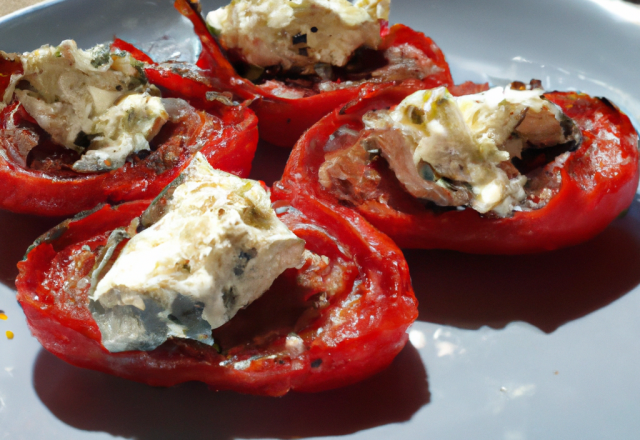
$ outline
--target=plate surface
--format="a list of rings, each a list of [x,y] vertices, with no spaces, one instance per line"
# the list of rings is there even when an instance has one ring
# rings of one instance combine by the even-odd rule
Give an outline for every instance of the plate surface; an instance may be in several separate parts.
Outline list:
[[[170,389],[153,388],[70,366],[42,350],[28,330],[23,315],[14,298],[15,265],[33,239],[59,221],[0,212],[0,307],[9,318],[0,322],[0,439],[102,439],[116,437],[150,440],[182,438],[203,439],[334,437],[357,439],[545,440],[558,439],[633,439],[640,433],[640,318],[640,201],[635,199],[627,216],[614,222],[599,236],[581,246],[540,255],[505,257],[468,255],[442,251],[406,251],[421,312],[410,332],[410,342],[388,370],[358,385],[319,394],[293,394],[276,399],[212,392],[200,384],[188,384]],[[499,84],[508,79],[541,79],[546,89],[574,89],[609,98],[630,115],[636,125],[640,118],[640,7],[617,0],[495,0],[475,3],[462,0],[393,0],[391,21],[404,23],[433,37],[446,54],[456,81],[473,80]],[[200,48],[188,23],[172,8],[170,0],[58,0],[0,20],[0,42],[4,51],[25,51],[73,37],[82,48],[110,40],[116,35],[138,45],[160,58],[175,57],[192,60]],[[254,176],[270,182],[278,177],[287,151],[263,145],[254,165]],[[202,1],[208,11],[220,2]],[[6,329],[16,333],[12,341],[5,337]]]

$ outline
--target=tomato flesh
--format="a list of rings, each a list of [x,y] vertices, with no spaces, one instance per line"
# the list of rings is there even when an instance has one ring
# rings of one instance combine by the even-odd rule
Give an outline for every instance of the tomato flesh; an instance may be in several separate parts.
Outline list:
[[[560,165],[550,163],[542,170],[558,178],[560,185],[546,188],[548,200],[540,209],[518,212],[507,218],[489,218],[471,209],[436,211],[406,192],[385,164],[372,164],[382,177],[378,189],[380,197],[348,205],[389,236],[402,248],[448,249],[474,253],[513,254],[546,251],[580,243],[598,234],[630,204],[638,186],[638,136],[628,118],[608,101],[573,92],[554,92],[545,94],[546,98],[560,106],[568,116],[576,122],[583,134],[583,140],[578,150],[570,153],[566,161]],[[361,118],[367,111],[392,107],[417,89],[406,83],[401,86],[380,87],[328,115],[306,132],[293,150],[281,181],[275,184],[276,191],[316,197],[330,204],[337,205],[343,204],[318,182],[318,171],[325,159],[324,146],[339,127],[346,126],[358,131],[362,129]],[[474,91],[472,86],[459,92]]]
[[[291,390],[316,391],[345,385],[371,375],[386,367],[407,342],[406,328],[417,318],[417,304],[412,290],[407,266],[399,249],[387,238],[354,213],[340,213],[311,199],[277,201],[280,219],[297,235],[306,241],[307,249],[326,258],[307,262],[301,269],[289,269],[279,277],[265,294],[213,333],[217,346],[212,347],[190,340],[173,338],[153,351],[110,353],[100,344],[100,332],[88,309],[88,277],[100,245],[104,245],[111,230],[126,225],[146,208],[149,202],[131,202],[114,207],[104,206],[86,216],[70,219],[38,240],[19,264],[20,274],[16,282],[18,297],[27,317],[30,328],[46,349],[72,364],[105,372],[157,386],[169,386],[186,381],[197,380],[205,382],[215,389],[229,389],[252,394],[281,395]],[[303,349],[296,351],[287,347],[287,339],[293,332],[303,341]]]

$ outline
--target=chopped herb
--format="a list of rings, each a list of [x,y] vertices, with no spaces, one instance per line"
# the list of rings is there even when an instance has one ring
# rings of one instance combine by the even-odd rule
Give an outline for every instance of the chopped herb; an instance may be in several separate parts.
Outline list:
[[[307,42],[307,34],[303,34],[299,33],[292,37],[292,43],[293,45],[305,43],[304,44],[308,43]]]
[[[144,70],[144,63],[139,61],[132,58],[131,64],[136,70],[138,74],[140,80],[144,85],[148,82],[145,71]]]
[[[92,57],[91,65],[95,68],[98,68],[106,64],[111,60],[109,47],[101,44],[96,46],[88,51],[92,54]]]
[[[118,49],[114,49],[110,54],[111,56],[115,56],[121,58],[123,58],[128,55],[128,52]]]
[[[413,106],[409,108],[409,115],[411,120],[414,124],[419,125],[423,124],[424,120],[424,112],[421,110]]]

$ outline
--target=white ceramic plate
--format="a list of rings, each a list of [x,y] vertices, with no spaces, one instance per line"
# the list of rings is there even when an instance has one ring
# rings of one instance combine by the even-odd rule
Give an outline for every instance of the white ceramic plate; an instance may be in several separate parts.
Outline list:
[[[386,372],[352,387],[313,395],[293,394],[277,399],[211,392],[202,384],[188,384],[170,389],[158,389],[70,366],[43,351],[30,335],[12,289],[16,263],[33,239],[59,221],[0,212],[0,307],[10,319],[0,322],[0,439],[91,439],[119,437],[143,440],[332,437],[360,439],[435,439],[468,440],[635,439],[640,431],[640,318],[640,202],[635,200],[627,217],[616,221],[594,240],[573,248],[540,255],[512,257],[474,256],[438,251],[407,251],[421,313],[410,333],[411,342]],[[405,23],[432,36],[446,53],[456,80],[492,81],[541,79],[547,89],[577,89],[596,95],[605,95],[624,109],[636,122],[640,119],[640,7],[617,0],[497,0],[478,2],[459,0],[394,0],[391,21]],[[4,51],[24,51],[72,37],[83,47],[110,40],[115,34],[159,55],[192,59],[199,48],[188,23],[172,9],[171,0],[60,0],[0,20],[0,42]],[[267,147],[257,156],[254,175],[270,181],[276,178],[287,152]],[[12,341],[5,337],[6,329],[16,333]],[[217,5],[213,2],[204,2],[205,10]]]

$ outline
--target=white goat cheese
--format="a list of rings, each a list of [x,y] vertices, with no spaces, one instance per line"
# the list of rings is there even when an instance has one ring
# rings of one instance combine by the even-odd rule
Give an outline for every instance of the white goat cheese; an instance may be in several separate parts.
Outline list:
[[[161,195],[152,210],[166,202],[162,215],[150,226],[131,238],[106,274],[97,284],[91,296],[94,306],[94,314],[102,332],[104,346],[111,351],[118,351],[154,348],[169,337],[188,337],[212,344],[211,329],[219,327],[260,296],[285,269],[300,265],[303,261],[304,241],[296,237],[277,217],[270,204],[269,195],[258,182],[244,179],[213,169],[201,154],[197,153],[192,162],[168,193]]]
[[[559,108],[543,98],[541,90],[515,90],[499,87],[477,94],[454,97],[443,87],[416,92],[406,98],[388,114],[392,126],[402,132],[412,153],[414,165],[418,168],[428,163],[437,176],[470,185],[473,196],[469,205],[481,213],[492,211],[500,216],[509,215],[515,206],[525,198],[524,186],[527,180],[525,176],[519,175],[510,179],[505,171],[500,167],[500,163],[519,155],[527,140],[542,147],[567,142],[560,123],[563,115]]]
[[[140,68],[141,64],[124,51],[110,52],[109,46],[99,45],[86,51],[79,49],[74,41],[66,40],[56,47],[48,46],[20,55],[24,73],[11,79],[11,90],[25,109],[52,138],[58,144],[81,153],[89,152],[72,167],[79,172],[95,172],[116,169],[123,166],[128,155],[149,148],[148,141],[152,139],[168,119],[160,98],[149,94],[152,89],[148,87]],[[5,100],[11,99],[11,94],[6,93]]]
[[[354,51],[361,46],[376,48],[380,43],[380,20],[388,20],[389,8],[389,0],[360,0],[353,4],[346,0],[233,0],[230,4],[207,14],[207,23],[219,37],[222,44],[226,49],[237,49],[248,63],[264,67],[280,64],[286,70],[294,66],[302,68],[304,73],[312,73],[314,63],[326,63],[338,66],[344,66]]]

